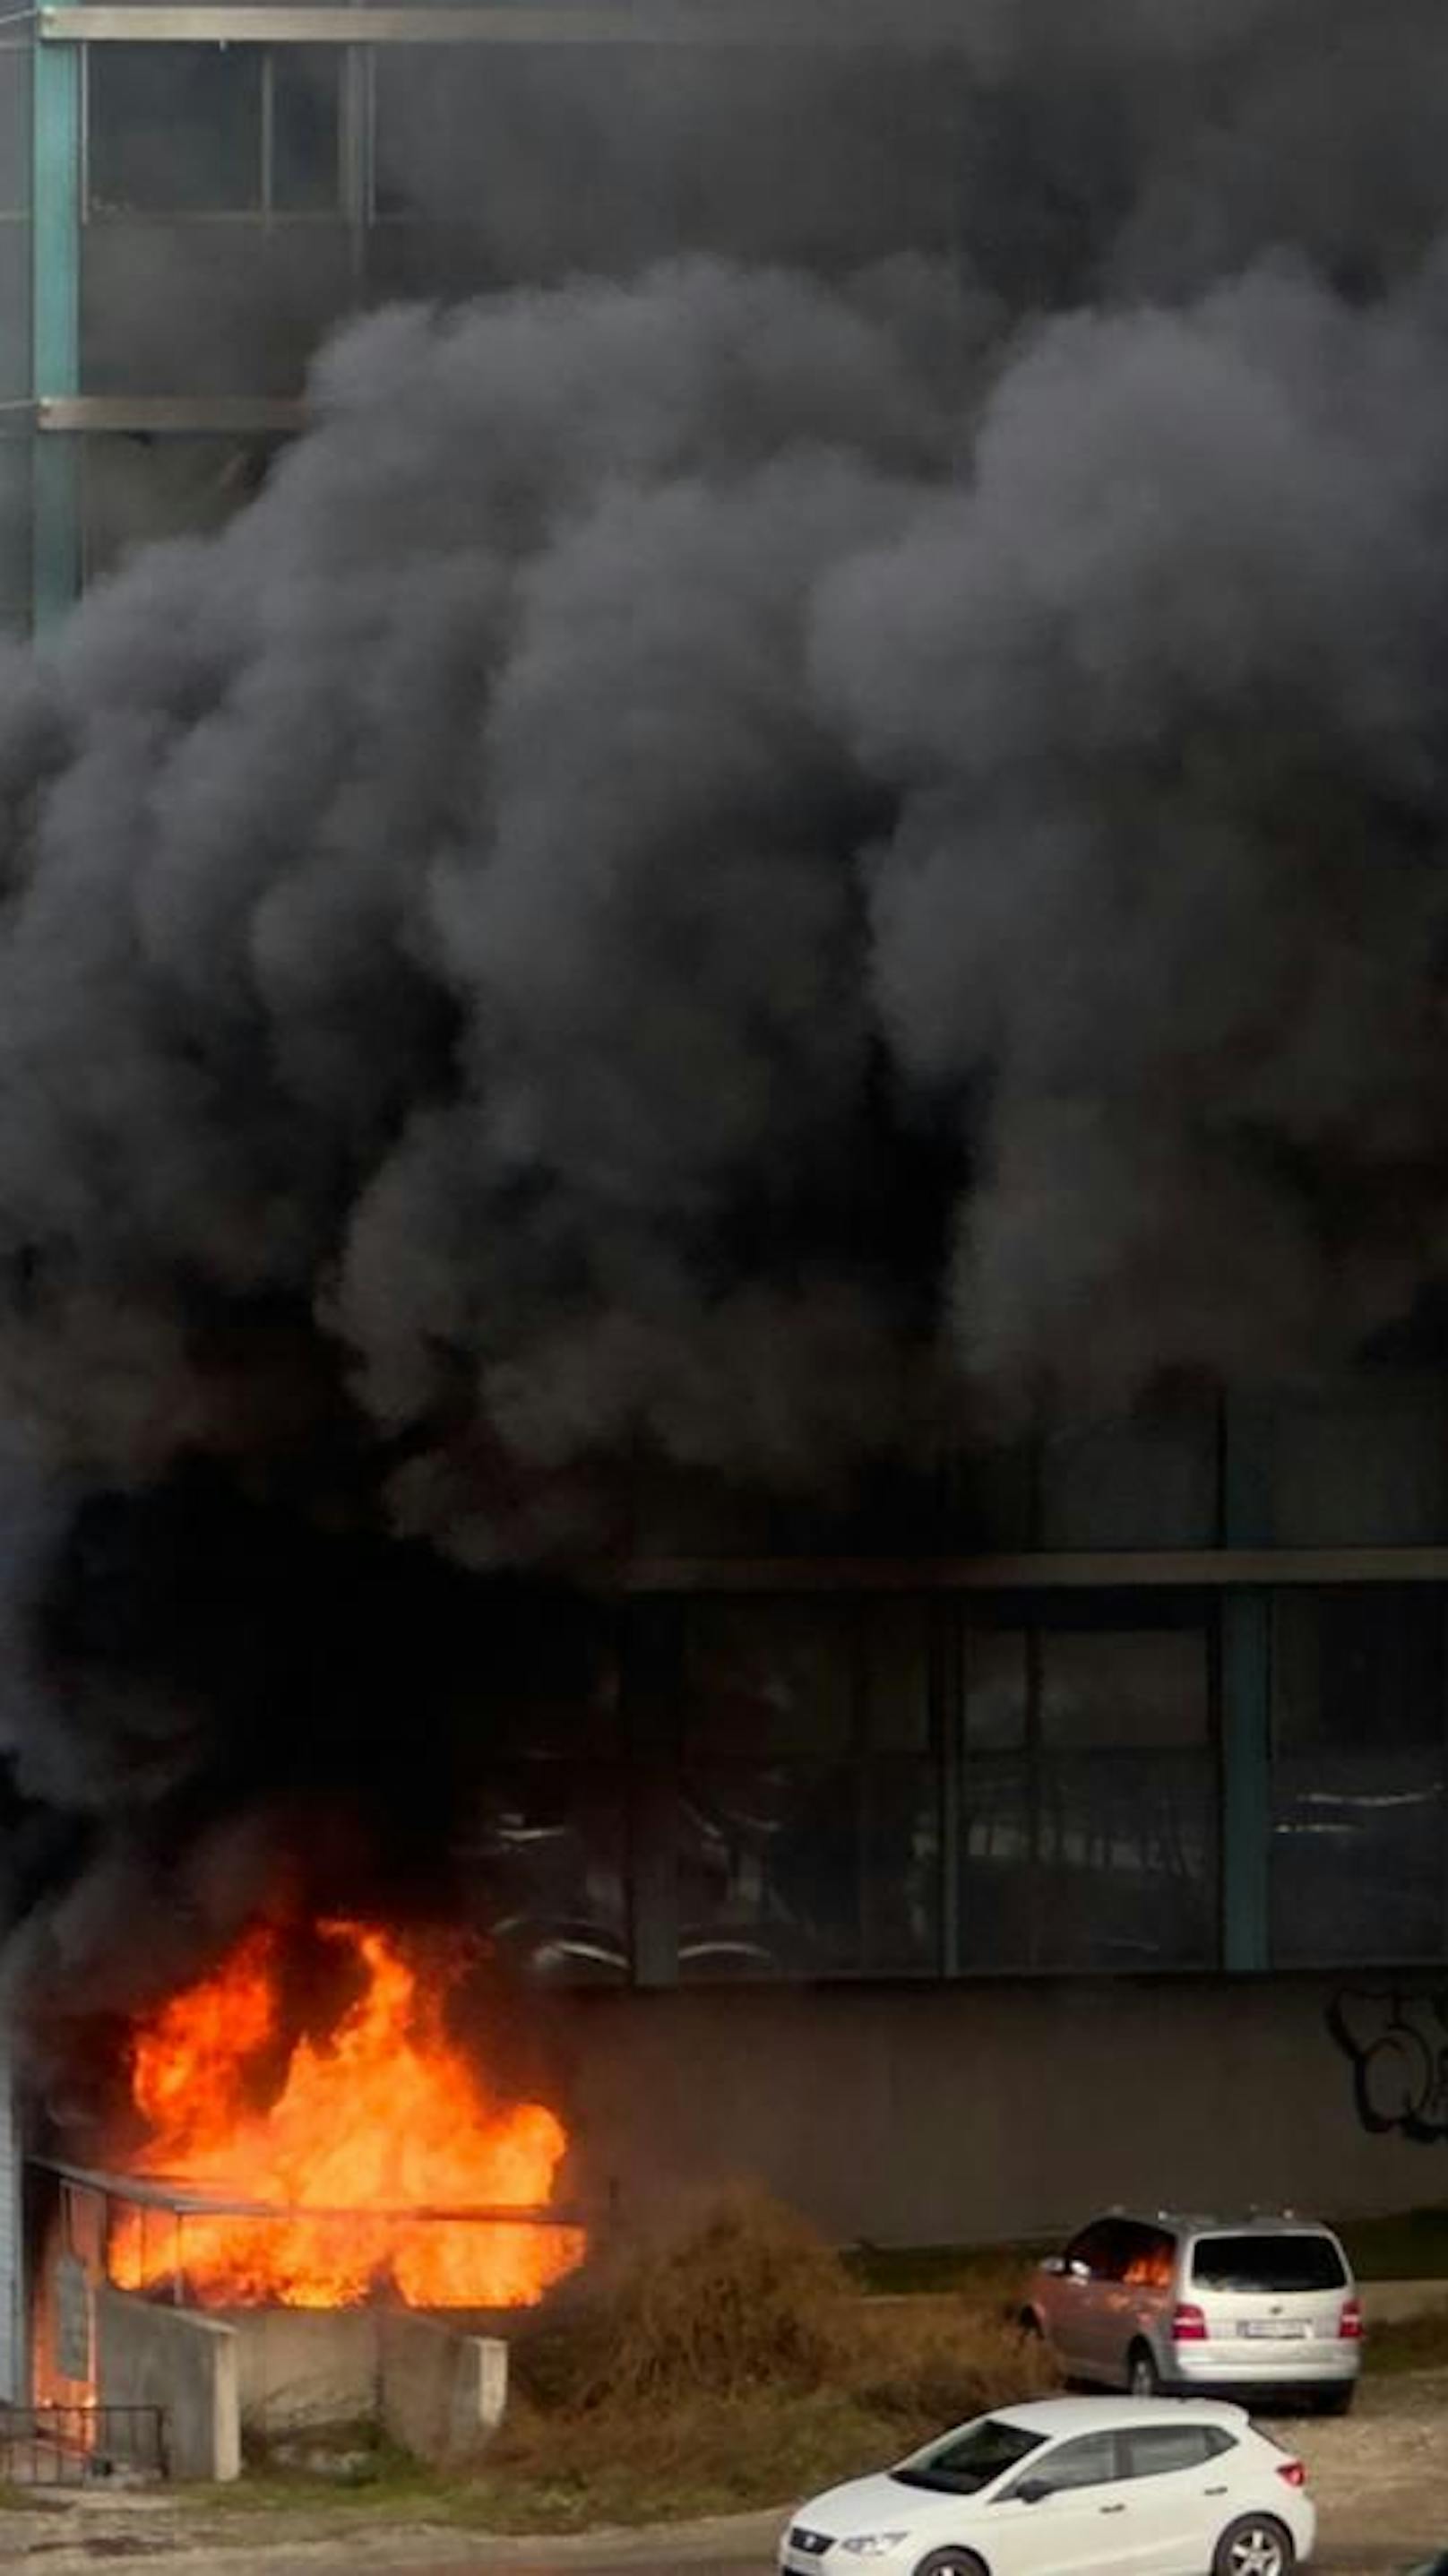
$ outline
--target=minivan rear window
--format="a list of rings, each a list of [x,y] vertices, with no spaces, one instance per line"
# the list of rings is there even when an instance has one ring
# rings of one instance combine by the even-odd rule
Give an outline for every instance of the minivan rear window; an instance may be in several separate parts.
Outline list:
[[[1344,2287],[1347,2278],[1340,2254],[1330,2238],[1308,2233],[1217,2235],[1196,2240],[1192,2253],[1192,2280],[1204,2290],[1282,2293],[1329,2291]]]

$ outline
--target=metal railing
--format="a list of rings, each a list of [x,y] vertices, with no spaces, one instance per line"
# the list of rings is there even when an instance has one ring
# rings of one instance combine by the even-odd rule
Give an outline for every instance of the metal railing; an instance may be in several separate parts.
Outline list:
[[[56,2486],[83,2485],[128,2471],[158,2478],[167,2475],[167,2427],[165,2410],[159,2406],[90,2404],[23,2405],[0,2404],[0,2479],[19,2485]]]

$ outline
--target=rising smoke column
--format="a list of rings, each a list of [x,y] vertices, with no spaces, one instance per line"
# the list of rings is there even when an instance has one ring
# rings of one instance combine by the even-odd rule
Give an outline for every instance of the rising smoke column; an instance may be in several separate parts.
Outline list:
[[[614,1543],[619,1495],[641,1457],[747,1482],[812,1486],[1022,1399],[1119,1403],[1182,1368],[1247,1381],[1346,1356],[1443,1270],[1444,630],[1448,425],[1444,34],[1416,5],[1354,16],[1277,4],[1165,14],[1122,2],[1088,35],[1071,11],[977,12],[955,261],[896,256],[834,279],[702,256],[447,310],[401,307],[353,327],[318,362],[311,429],[226,534],[139,557],[39,653],[12,652],[0,692],[0,1389],[31,1473],[136,1489],[205,1458],[306,1518],[360,1494],[380,1525],[492,1566]],[[28,1704],[11,1726],[32,1792],[65,1817],[109,1768]],[[209,1683],[180,1692],[177,1780],[222,1779]]]

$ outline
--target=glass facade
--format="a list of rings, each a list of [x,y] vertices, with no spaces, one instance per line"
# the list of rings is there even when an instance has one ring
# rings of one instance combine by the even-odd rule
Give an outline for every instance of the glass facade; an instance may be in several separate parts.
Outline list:
[[[1215,1586],[688,1595],[619,1605],[619,1698],[590,1763],[555,1753],[509,1762],[466,1849],[487,1860],[494,1937],[548,1975],[619,1982],[1210,1972],[1227,1963],[1228,1831],[1258,1838],[1269,1890],[1270,1936],[1256,1967],[1428,1962],[1448,1950],[1448,1585],[1277,1585],[1259,1593],[1270,1652],[1270,1728],[1244,1801],[1223,1708],[1225,1590]]]

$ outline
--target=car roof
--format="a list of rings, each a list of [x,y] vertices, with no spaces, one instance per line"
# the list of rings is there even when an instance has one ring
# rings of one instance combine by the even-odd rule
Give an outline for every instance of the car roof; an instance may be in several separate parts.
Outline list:
[[[1092,2431],[1199,2422],[1239,2426],[1249,2421],[1245,2408],[1222,2400],[1093,2396],[1032,2401],[990,2409],[990,2419],[1049,2439]]]
[[[1117,2207],[1100,2212],[1085,2224],[1092,2227],[1116,2219],[1152,2227],[1168,2227],[1184,2233],[1225,2232],[1240,2234],[1263,2232],[1274,2234],[1293,2233],[1330,2236],[1334,2233],[1325,2222],[1290,2211],[1273,2212],[1257,2209],[1244,2214],[1190,2212],[1161,2208],[1155,2210]]]

